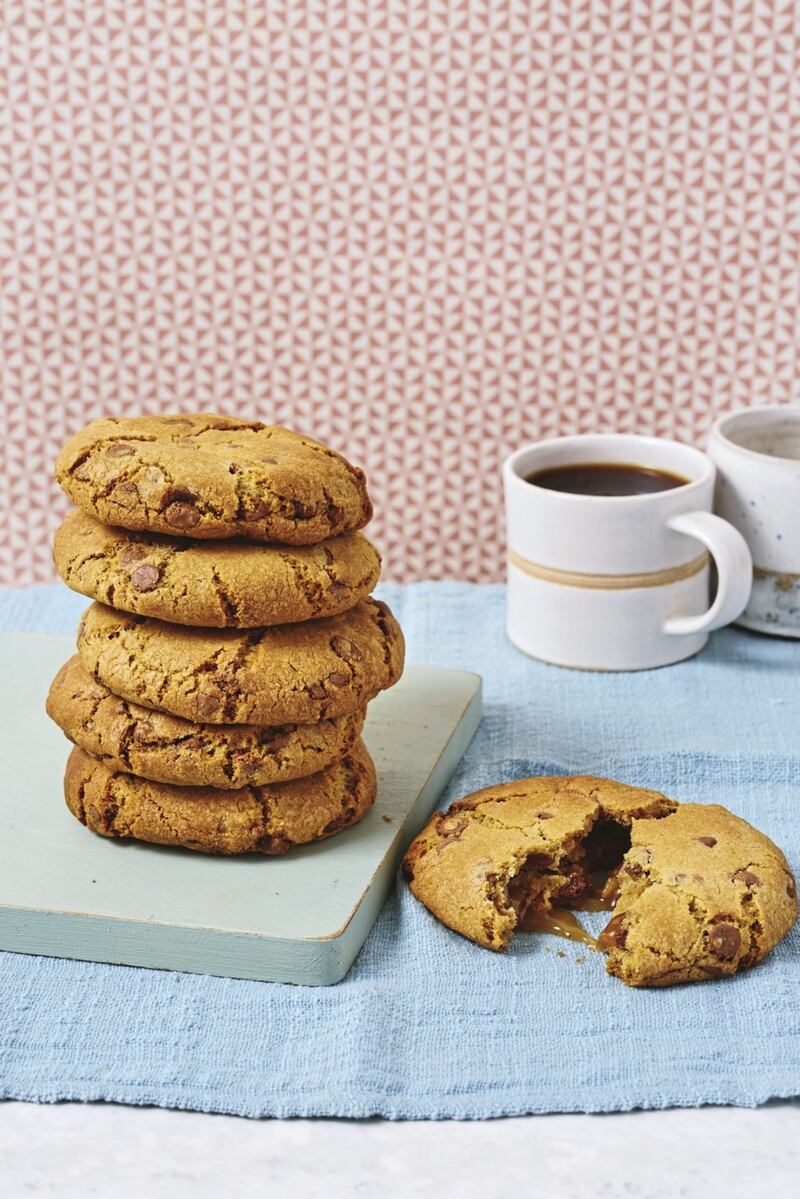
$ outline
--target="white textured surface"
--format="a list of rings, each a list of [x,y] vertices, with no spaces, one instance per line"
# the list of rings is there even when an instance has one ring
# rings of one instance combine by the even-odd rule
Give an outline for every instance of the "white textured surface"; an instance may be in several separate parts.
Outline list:
[[[30,1195],[75,1199],[112,1195],[117,1199],[202,1199],[220,1196],[307,1199],[372,1196],[389,1199],[455,1195],[460,1199],[506,1199],[510,1195],[556,1199],[625,1199],[672,1199],[693,1196],[751,1199],[773,1192],[785,1196],[795,1193],[800,1170],[800,1104],[778,1103],[757,1110],[717,1108],[608,1115],[555,1115],[472,1123],[412,1123],[312,1121],[252,1121],[231,1117],[103,1105],[64,1104],[53,1107],[8,1103],[0,1105],[0,1192],[9,1199]]]

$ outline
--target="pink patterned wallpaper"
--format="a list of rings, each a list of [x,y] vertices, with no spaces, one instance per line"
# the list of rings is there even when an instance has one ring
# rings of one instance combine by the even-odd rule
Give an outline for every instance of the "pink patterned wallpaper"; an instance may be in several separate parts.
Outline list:
[[[324,2],[6,0],[0,61],[0,229],[2,392],[0,459],[0,582],[51,578],[48,542],[66,504],[47,480],[54,453],[67,434],[98,413],[217,408],[287,423],[329,441],[368,469],[378,512],[372,530],[391,577],[498,578],[501,566],[500,459],[524,439],[564,431],[621,428],[699,439],[715,412],[734,405],[797,399],[800,374],[800,5],[794,0],[607,2],[328,0]]]

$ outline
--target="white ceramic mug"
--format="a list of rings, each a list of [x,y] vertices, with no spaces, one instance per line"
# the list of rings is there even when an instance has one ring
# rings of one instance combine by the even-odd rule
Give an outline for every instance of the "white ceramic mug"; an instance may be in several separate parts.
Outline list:
[[[623,434],[561,437],[529,445],[512,454],[504,464],[508,554],[507,630],[511,641],[526,653],[557,665],[596,670],[632,670],[656,667],[679,661],[700,651],[710,632],[736,619],[747,602],[751,584],[751,558],[743,537],[730,523],[711,513],[716,470],[707,455],[686,445],[662,439]],[[548,468],[589,463],[622,463],[671,473],[687,480],[685,484],[649,494],[613,497],[557,492],[527,481],[525,477]],[[718,576],[717,594],[709,607],[709,553],[713,556]]]
[[[708,452],[718,468],[714,510],[740,530],[749,544],[754,564],[753,586],[748,603],[738,623],[756,631],[800,638],[800,407],[755,407],[730,414],[717,420],[710,435]]]

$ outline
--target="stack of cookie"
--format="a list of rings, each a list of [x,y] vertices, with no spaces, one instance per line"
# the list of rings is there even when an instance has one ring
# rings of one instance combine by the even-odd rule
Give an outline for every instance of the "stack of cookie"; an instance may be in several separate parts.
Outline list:
[[[77,653],[59,672],[48,695],[47,712],[75,744],[64,779],[67,805],[93,832],[224,854],[254,851],[273,855],[330,836],[363,818],[376,796],[375,770],[360,736],[368,701],[400,678],[403,660],[403,634],[386,605],[369,597],[380,573],[380,556],[360,530],[372,516],[363,473],[322,445],[282,428],[211,415],[96,420],[68,441],[57,462],[55,477],[76,505],[55,536],[56,569],[69,586],[95,600],[81,619]]]

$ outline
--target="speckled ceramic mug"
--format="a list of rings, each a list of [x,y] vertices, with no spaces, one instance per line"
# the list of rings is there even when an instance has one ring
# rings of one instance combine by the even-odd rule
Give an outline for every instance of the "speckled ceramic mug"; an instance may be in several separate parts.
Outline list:
[[[710,433],[708,452],[717,467],[714,507],[717,513],[738,528],[747,541],[754,561],[753,584],[748,603],[737,623],[760,632],[800,638],[800,407],[754,407],[720,417]]]

